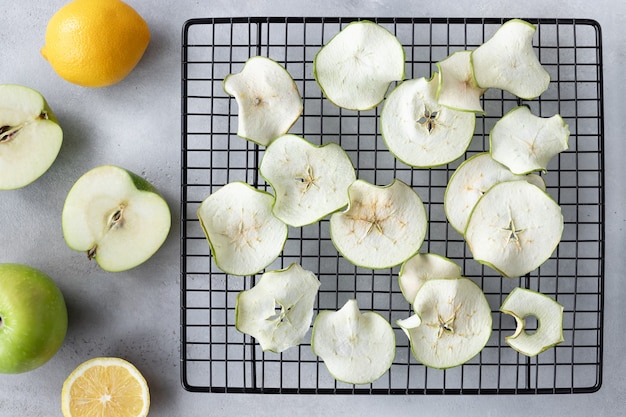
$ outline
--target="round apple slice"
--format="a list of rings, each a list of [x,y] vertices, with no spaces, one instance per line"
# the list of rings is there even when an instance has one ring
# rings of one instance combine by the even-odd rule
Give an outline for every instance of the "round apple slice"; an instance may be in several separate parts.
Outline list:
[[[340,107],[352,110],[367,110],[375,107],[383,100],[392,81],[398,81],[404,79],[405,56],[403,46],[393,34],[383,27],[371,21],[364,20],[350,23],[338,33],[325,45],[319,50],[314,59],[314,77],[328,100]]]
[[[444,210],[451,226],[460,233],[464,233],[470,215],[477,201],[494,185],[503,181],[516,180],[525,180],[545,190],[545,182],[542,177],[534,174],[524,175],[513,174],[507,167],[494,160],[488,152],[484,152],[472,156],[459,165],[449,180],[444,196]]]
[[[399,285],[402,293],[407,301],[412,304],[418,291],[426,280],[442,278],[457,278],[461,277],[461,267],[453,261],[443,256],[432,253],[420,253],[415,255],[402,264],[399,274]]]
[[[238,105],[238,126],[237,135],[251,141],[264,146],[268,145],[273,139],[287,132],[300,116],[303,110],[303,102],[297,86],[291,76],[284,67],[272,59],[261,56],[256,56],[248,59],[240,73],[226,75],[223,84],[224,91],[228,94],[235,97]]]
[[[415,315],[398,323],[410,339],[412,353],[417,360],[426,366],[438,369],[446,369],[464,364],[475,356],[484,348],[490,337],[492,329],[491,309],[483,292],[472,280],[462,277],[454,279],[434,279],[426,281],[416,295],[413,305]]]
[[[296,135],[284,135],[274,140],[266,150],[259,167],[261,174],[273,187],[276,200],[273,209],[274,215],[290,226],[299,227],[316,222],[327,215],[340,209],[348,204],[348,186],[357,179],[355,170],[349,157],[339,145],[331,143],[318,147]]]
[[[537,268],[551,256],[561,240],[564,224],[560,206],[545,192],[538,187],[525,181],[507,181],[496,184],[479,199],[470,216],[465,233],[465,239],[476,261],[488,265],[507,277],[517,277],[522,276]]]
[[[471,64],[471,51],[467,50],[455,52],[436,64],[439,71],[439,84],[437,94],[437,99],[439,104],[456,110],[465,111],[470,111],[478,113],[484,113],[480,98],[487,89],[478,87],[473,72],[473,67]]]
[[[517,287],[507,296],[499,311],[513,316],[516,321],[516,330],[513,335],[505,337],[506,342],[515,350],[527,356],[534,356],[564,341],[563,332],[563,306],[544,294],[531,290]],[[529,316],[537,319],[537,329],[532,331],[527,331],[525,321]]]
[[[388,96],[381,112],[380,123],[382,136],[390,152],[397,158],[408,165],[416,167],[431,167],[447,164],[461,157],[467,149],[472,139],[474,133],[476,116],[473,112],[459,111],[441,105],[436,98],[439,81],[439,74],[435,72],[430,80],[423,78],[404,81],[395,88]]]
[[[374,185],[359,179],[349,187],[349,204],[346,211],[334,213],[330,219],[330,233],[333,244],[344,257],[356,265],[367,268],[380,269],[392,267],[400,264],[419,251],[427,232],[427,217],[423,202],[414,190],[402,181],[396,179],[390,184],[383,187]]]
[[[253,288],[240,292],[237,297],[235,312],[235,325],[238,330],[255,338],[259,343],[263,351],[269,351],[280,353],[288,348],[299,345],[311,325],[314,304],[320,283],[313,272],[303,269],[299,264],[293,263],[286,269],[265,272]]]
[[[352,384],[368,384],[378,379],[390,369],[395,355],[395,334],[389,322],[379,314],[373,311],[361,312],[356,299],[351,299],[338,311],[325,310],[320,312],[315,320],[313,327],[311,346],[313,352],[323,360],[330,374],[337,380]]]
[[[246,183],[239,181],[235,181],[225,185],[207,197],[200,205],[197,211],[197,215],[210,246],[216,265],[223,271],[229,274],[242,276],[255,274],[269,265],[280,255],[287,239],[288,231],[288,226],[272,214],[272,207],[274,203],[274,198],[271,194],[253,187]]]
[[[532,40],[537,28],[528,22],[518,19],[511,19],[503,24],[492,37],[477,48],[471,52],[471,60],[477,85],[483,88],[498,88],[524,99],[532,99],[538,97],[550,86],[550,76],[540,63],[533,49]]]
[[[546,171],[550,161],[554,156],[568,148],[569,127],[559,114],[546,118],[533,115],[527,106],[519,106],[508,112],[495,124],[490,133],[490,151],[493,159],[508,167],[513,173],[523,174],[535,171]]]
[[[163,244],[169,232],[171,224],[171,214],[166,201],[160,196],[155,188],[144,179],[122,168],[111,165],[104,165],[92,169],[80,177],[69,191],[62,212],[62,225],[64,237],[69,247],[77,251],[86,252],[89,259],[95,259],[102,269],[114,272],[128,270],[148,260]]]

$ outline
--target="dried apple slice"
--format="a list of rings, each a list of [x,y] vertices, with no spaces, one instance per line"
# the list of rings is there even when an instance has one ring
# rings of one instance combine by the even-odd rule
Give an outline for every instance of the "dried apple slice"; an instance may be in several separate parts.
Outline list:
[[[320,284],[314,273],[304,269],[297,262],[284,269],[265,272],[257,283],[251,289],[240,292],[237,297],[235,311],[235,325],[238,330],[255,338],[259,343],[263,351],[270,351],[279,353],[289,348],[300,344],[311,325],[314,304]]]
[[[288,134],[277,138],[266,150],[259,167],[261,174],[274,189],[276,201],[273,210],[274,214],[288,225],[299,227],[316,222],[327,215],[340,209],[348,204],[348,186],[357,179],[355,170],[347,153],[338,145],[332,142],[318,147],[298,136]]]
[[[471,60],[477,85],[483,88],[498,88],[524,99],[532,99],[538,97],[550,86],[550,75],[541,64],[533,48],[532,41],[537,27],[521,19],[511,19],[503,24],[494,34],[491,38],[471,52]]]
[[[371,21],[364,20],[350,23],[339,32],[325,45],[319,50],[314,59],[314,77],[328,100],[340,107],[352,110],[366,110],[376,107],[383,99],[393,81],[398,81],[404,79],[405,63],[405,55],[403,47],[396,36],[380,25]]]
[[[389,268],[400,264],[419,251],[427,232],[427,219],[424,204],[416,192],[408,185],[397,179],[387,186],[376,186],[358,178],[349,188],[349,204],[347,210],[333,214],[330,219],[330,233],[332,242],[340,253],[347,259],[358,266],[375,269]]]
[[[464,233],[470,215],[477,201],[494,185],[500,182],[512,180],[525,180],[545,190],[545,182],[542,177],[534,174],[524,175],[513,174],[507,167],[494,160],[488,151],[472,156],[459,165],[449,180],[444,196],[444,211],[451,226],[460,233]]]
[[[455,279],[434,279],[426,281],[417,293],[413,305],[415,315],[397,322],[409,337],[412,352],[415,358],[426,366],[438,369],[445,369],[458,366],[470,360],[482,350],[490,338],[492,327],[491,309],[483,292],[472,280],[462,277]]]
[[[401,83],[389,94],[381,111],[380,124],[382,136],[390,152],[398,159],[408,165],[416,167],[431,167],[447,164],[461,157],[467,149],[472,139],[474,133],[476,116],[473,112],[459,111],[441,105],[436,98],[439,81],[439,74],[435,72],[430,80],[423,78],[408,80]]]
[[[253,187],[243,182],[236,181],[225,185],[207,197],[198,208],[197,215],[209,243],[216,265],[224,272],[234,275],[252,275],[263,269],[276,259],[281,252],[287,239],[288,229],[287,225],[275,217],[272,213],[274,198],[271,194]]]
[[[443,60],[436,63],[440,74],[437,95],[438,104],[457,110],[464,111],[470,111],[478,113],[485,113],[480,99],[486,90],[485,88],[478,87],[474,76],[470,50],[456,51]]]
[[[547,118],[536,116],[525,106],[520,106],[513,109],[506,114],[495,124],[490,133],[490,151],[493,159],[508,167],[513,173],[523,174],[535,171],[546,171],[550,161],[554,156],[568,148],[568,141],[570,133],[568,126],[559,114]]]
[[[546,295],[532,290],[516,287],[507,297],[500,308],[502,312],[513,316],[516,321],[516,330],[513,335],[505,337],[506,342],[515,350],[527,356],[535,356],[564,341],[563,330],[563,306]],[[537,319],[537,328],[533,331],[527,331],[525,320],[531,316]]]
[[[330,374],[337,380],[352,384],[367,384],[376,380],[389,370],[395,356],[395,334],[389,322],[381,315],[373,311],[361,312],[356,299],[351,299],[338,311],[325,310],[320,312],[314,322],[312,335],[311,346],[313,353],[323,360]]]
[[[399,274],[399,284],[401,291],[405,298],[409,303],[413,302],[418,291],[426,280],[442,278],[460,278],[462,273],[459,265],[446,257],[432,253],[420,253],[415,255],[402,264]]]
[[[465,239],[476,261],[488,265],[507,277],[517,277],[522,276],[537,268],[551,256],[561,240],[564,224],[560,206],[545,192],[538,187],[525,181],[507,181],[496,184],[479,199],[470,216],[465,233]]]
[[[235,98],[238,105],[238,126],[237,135],[251,141],[264,146],[268,145],[273,139],[287,132],[300,116],[303,110],[303,102],[299,91],[292,77],[284,67],[272,59],[261,56],[255,56],[247,60],[240,73],[226,75],[223,84],[224,91]]]

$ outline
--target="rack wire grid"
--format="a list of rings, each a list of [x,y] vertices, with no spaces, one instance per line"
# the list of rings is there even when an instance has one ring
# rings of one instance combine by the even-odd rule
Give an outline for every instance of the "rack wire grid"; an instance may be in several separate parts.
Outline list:
[[[525,19],[538,27],[532,42],[538,57],[551,76],[550,88],[536,100],[524,101],[502,91],[490,88],[481,99],[487,114],[478,116],[474,138],[464,157],[488,150],[490,129],[502,115],[517,105],[528,105],[535,115],[546,117],[559,113],[570,127],[569,149],[553,158],[544,176],[548,191],[561,206],[566,224],[561,243],[548,262],[524,277],[509,279],[474,261],[461,235],[449,227],[443,208],[443,197],[448,179],[464,158],[450,164],[429,169],[415,169],[402,164],[389,153],[380,135],[378,120],[381,107],[360,112],[339,109],[325,99],[313,76],[313,59],[318,50],[354,18],[211,18],[186,21],[182,35],[181,349],[181,377],[184,388],[191,391],[238,393],[338,394],[518,394],[585,393],[600,389],[602,370],[603,277],[604,261],[603,122],[601,28],[595,21],[583,19]],[[240,71],[248,58],[262,54],[284,65],[294,79],[304,100],[304,112],[290,131],[314,143],[337,142],[352,158],[358,177],[382,186],[398,178],[411,185],[425,203],[429,220],[428,235],[420,251],[441,254],[459,263],[464,275],[481,286],[492,308],[493,332],[486,346],[475,358],[460,366],[444,370],[429,369],[413,359],[408,339],[395,325],[396,320],[407,317],[413,312],[398,287],[398,268],[372,270],[356,267],[340,256],[330,240],[328,218],[307,227],[292,228],[281,256],[266,270],[283,268],[296,261],[317,275],[321,283],[314,311],[339,309],[348,299],[357,298],[360,309],[378,311],[395,327],[397,350],[391,369],[370,385],[353,385],[336,381],[310,347],[310,330],[302,344],[280,353],[264,352],[253,338],[236,331],[234,312],[237,293],[253,286],[260,276],[228,276],[217,268],[196,215],[199,204],[216,189],[236,179],[272,192],[256,170],[265,149],[237,136],[237,103],[222,90],[224,76]],[[406,57],[406,78],[430,77],[439,61],[455,51],[475,48],[488,39],[507,19],[474,18],[370,18],[395,34],[404,46]],[[498,311],[505,297],[516,285],[540,291],[564,305],[564,342],[530,359],[507,346],[504,338],[515,330],[515,319]]]

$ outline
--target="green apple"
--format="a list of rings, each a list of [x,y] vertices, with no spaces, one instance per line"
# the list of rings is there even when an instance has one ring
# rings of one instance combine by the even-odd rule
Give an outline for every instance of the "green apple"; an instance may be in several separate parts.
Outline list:
[[[62,225],[64,237],[68,246],[77,251],[86,252],[89,259],[95,259],[102,269],[112,272],[124,271],[135,267],[147,261],[163,244],[171,228],[171,214],[167,203],[154,187],[144,179],[125,169],[112,165],[104,165],[92,169],[79,178],[68,193],[62,212]]]
[[[18,85],[4,84],[0,86],[0,188],[5,190],[21,188],[33,182],[47,171],[55,160],[60,150],[63,138],[63,132],[43,96],[38,92],[30,88]]]
[[[53,357],[62,345],[67,331],[68,319],[66,306],[63,295],[52,279],[43,272],[28,266],[16,264],[5,263],[0,265],[0,373],[14,374],[30,371],[39,367]]]

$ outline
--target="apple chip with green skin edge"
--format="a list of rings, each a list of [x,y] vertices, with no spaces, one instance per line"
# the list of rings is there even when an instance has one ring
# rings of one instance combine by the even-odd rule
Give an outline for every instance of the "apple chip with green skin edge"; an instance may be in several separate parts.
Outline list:
[[[372,311],[360,312],[356,298],[347,301],[341,309],[337,311],[324,310],[320,312],[315,320],[313,327],[311,346],[313,353],[323,360],[329,372],[336,380],[352,384],[368,384],[378,379],[390,369],[395,355],[395,334],[389,322],[381,315]]]
[[[327,215],[340,209],[348,204],[348,186],[357,179],[355,170],[349,157],[339,145],[331,143],[318,147],[296,135],[284,135],[274,140],[266,150],[259,167],[261,174],[273,187],[276,200],[273,209],[274,215],[290,226],[299,227],[316,222]]]
[[[550,75],[540,63],[533,48],[532,41],[537,28],[528,22],[518,19],[513,19],[504,23],[491,38],[471,52],[471,60],[477,85],[482,88],[498,88],[524,99],[532,99],[538,97],[550,86]]]
[[[488,152],[483,152],[469,158],[459,165],[449,180],[444,196],[444,211],[451,226],[460,233],[463,234],[472,211],[478,200],[494,185],[503,181],[518,180],[524,180],[537,186],[545,191],[546,187],[543,178],[535,174],[521,175],[514,174],[505,166],[494,160]]]
[[[33,182],[47,171],[56,159],[61,147],[63,139],[63,132],[44,97],[38,92],[30,88],[18,85],[4,84],[0,86],[0,189],[5,190],[21,188]]]
[[[442,278],[458,278],[462,275],[460,266],[453,261],[443,256],[432,253],[420,253],[415,255],[402,264],[399,274],[399,285],[402,293],[408,302],[412,304],[418,291],[426,280]]]
[[[270,351],[279,353],[289,348],[300,344],[311,325],[314,304],[320,284],[317,278],[313,272],[303,269],[299,264],[293,263],[286,269],[265,272],[253,288],[240,292],[237,298],[235,312],[237,330],[253,337],[258,341],[263,351]]]
[[[499,311],[513,316],[516,321],[516,330],[513,335],[505,337],[506,342],[515,350],[527,356],[535,356],[548,349],[564,341],[563,332],[563,306],[544,294],[531,290],[517,287],[507,296]],[[525,330],[525,319],[530,316],[537,318],[537,329],[531,332]]]
[[[338,33],[325,45],[319,50],[314,59],[314,77],[327,99],[339,107],[352,110],[367,110],[376,107],[384,98],[392,82],[402,80],[404,76],[405,64],[405,53],[402,45],[396,37],[385,28],[371,21],[364,20],[350,23]]]
[[[242,276],[254,274],[268,266],[280,255],[287,239],[288,231],[288,226],[272,214],[272,207],[274,203],[274,197],[265,191],[257,189],[244,182],[235,181],[225,185],[207,197],[198,208],[197,215],[209,243],[216,265],[223,271],[229,274]]]
[[[144,179],[120,166],[104,165],[92,169],[81,176],[68,192],[62,212],[62,229],[67,245],[74,250],[86,253],[89,259],[94,259],[102,269],[112,272],[124,271],[135,267],[146,261],[161,247],[170,231],[171,223],[171,214],[167,203],[154,187]]]
[[[477,86],[473,71],[473,67],[471,64],[471,50],[456,51],[443,60],[436,63],[439,71],[439,84],[437,94],[437,99],[439,104],[456,110],[465,111],[469,111],[477,113],[485,113],[480,100],[486,89]]]
[[[381,112],[380,123],[382,136],[390,152],[398,159],[408,165],[416,167],[430,167],[443,165],[451,162],[461,157],[467,149],[473,137],[475,126],[475,113],[455,110],[441,105],[436,98],[439,81],[439,73],[434,73],[431,79],[422,78],[404,81],[393,90],[387,98]]]
[[[519,106],[508,112],[495,124],[490,133],[490,151],[493,159],[508,167],[513,173],[523,174],[535,171],[546,171],[550,161],[555,155],[569,148],[568,140],[570,135],[568,126],[559,114],[547,118],[536,116],[525,106]]]
[[[400,264],[418,252],[424,240],[427,229],[427,218],[424,204],[416,192],[408,185],[397,179],[387,186],[376,186],[358,178],[349,188],[349,205],[345,211],[334,213],[330,219],[330,233],[332,242],[340,253],[348,260],[358,266],[375,269],[389,268]]]
[[[472,211],[465,233],[465,239],[476,261],[488,265],[506,277],[517,277],[522,276],[537,268],[550,257],[560,242],[564,226],[563,218],[560,206],[545,192],[536,186],[524,181],[506,181],[495,185],[480,198]]]
[[[492,327],[491,309],[483,292],[472,280],[463,277],[455,279],[434,279],[426,281],[417,293],[412,307],[419,320],[411,318],[399,323],[409,338],[413,355],[420,362],[426,366],[438,369],[445,369],[461,365],[470,360],[482,350],[490,338]]]
[[[235,97],[239,108],[238,113],[238,126],[237,135],[260,145],[266,146],[277,137],[287,132],[300,116],[303,110],[303,102],[297,86],[291,76],[284,67],[272,59],[261,56],[256,56],[248,59],[240,73],[226,75],[223,84],[224,91],[228,94]]]

